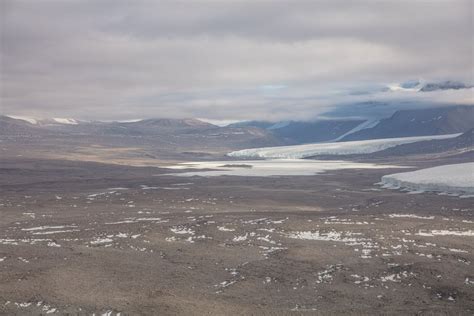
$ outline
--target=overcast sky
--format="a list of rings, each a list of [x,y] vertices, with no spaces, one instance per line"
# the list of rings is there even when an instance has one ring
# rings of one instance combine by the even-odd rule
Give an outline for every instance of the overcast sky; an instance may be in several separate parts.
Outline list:
[[[341,103],[412,98],[433,102],[453,102],[472,103],[472,89],[431,93],[393,92],[378,92],[384,85],[416,79],[431,81],[450,79],[473,83],[473,0],[321,1],[256,1],[235,1],[67,0],[0,0],[1,38],[1,113],[40,117],[71,117],[87,119],[123,119],[157,117],[196,117],[214,119],[306,119],[315,117]]]

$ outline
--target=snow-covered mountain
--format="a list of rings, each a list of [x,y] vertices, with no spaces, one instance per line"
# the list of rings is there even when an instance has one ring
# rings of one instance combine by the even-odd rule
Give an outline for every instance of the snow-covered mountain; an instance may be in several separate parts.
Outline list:
[[[8,115],[5,117],[8,117],[12,119],[19,120],[29,123],[29,124],[42,126],[47,125],[61,124],[68,125],[77,125],[81,123],[85,123],[85,122],[70,118],[60,118],[42,119],[29,117],[12,115]]]
[[[390,84],[387,87],[389,91],[399,91],[422,92],[428,92],[440,90],[453,90],[468,89],[474,87],[471,85],[469,85],[462,82],[449,80],[436,82],[428,82],[421,80],[413,80],[404,82],[400,83]]]

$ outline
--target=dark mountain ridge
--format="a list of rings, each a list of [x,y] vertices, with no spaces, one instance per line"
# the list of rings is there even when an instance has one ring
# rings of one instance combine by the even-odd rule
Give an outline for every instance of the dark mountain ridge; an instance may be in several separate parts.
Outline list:
[[[461,133],[465,132],[474,126],[474,106],[452,106],[448,107],[431,108],[411,110],[401,110],[396,112],[390,117],[382,120],[375,126],[371,128],[361,130],[345,136],[341,141],[347,141],[373,139],[402,137],[434,135]]]
[[[335,120],[319,120],[311,122],[299,121],[284,121],[275,123],[263,121],[257,121],[241,122],[229,125],[232,126],[251,126],[265,129],[270,132],[276,137],[280,139],[287,144],[299,144],[320,142],[331,141],[348,132],[364,122],[364,120],[333,119]]]

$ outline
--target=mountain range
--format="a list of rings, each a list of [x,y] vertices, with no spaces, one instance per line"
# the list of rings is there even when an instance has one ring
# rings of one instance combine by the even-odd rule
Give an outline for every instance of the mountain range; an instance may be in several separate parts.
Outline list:
[[[269,131],[283,142],[290,144],[300,144],[317,142],[362,140],[400,137],[451,134],[465,132],[474,126],[474,106],[459,105],[455,106],[428,108],[409,110],[398,110],[389,117],[379,120],[368,119],[364,120],[356,119],[340,119],[322,120],[310,122],[294,121],[279,122],[253,121],[236,123],[230,126],[251,127],[260,128]]]
[[[144,148],[147,156],[165,158],[203,158],[209,155],[219,155],[236,150],[250,148],[301,144],[321,142],[347,141],[415,136],[422,136],[464,133],[474,128],[474,106],[461,106],[455,106],[396,111],[389,117],[380,120],[366,119],[349,119],[345,118],[323,119],[309,122],[303,121],[282,121],[278,122],[258,121],[240,122],[221,127],[196,119],[150,119],[122,122],[84,121],[68,118],[36,119],[13,116],[0,116],[0,140],[4,143],[29,143],[32,148],[53,148],[62,144],[64,148],[79,150],[92,146],[120,148]]]

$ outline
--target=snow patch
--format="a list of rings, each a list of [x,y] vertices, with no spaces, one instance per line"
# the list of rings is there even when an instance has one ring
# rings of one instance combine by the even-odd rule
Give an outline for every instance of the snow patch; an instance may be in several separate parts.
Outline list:
[[[27,117],[21,116],[8,115],[7,117],[11,117],[9,118],[25,121],[31,124],[35,125],[39,122],[36,119]]]
[[[354,128],[335,139],[331,141],[336,142],[343,139],[345,137],[356,132],[366,129],[372,128],[376,126],[377,126],[380,121],[378,120],[367,120],[358,125]]]
[[[53,122],[54,121],[61,124],[72,125],[78,125],[78,121],[75,120],[70,118],[53,118]]]
[[[421,236],[426,236],[430,237],[437,236],[463,236],[474,237],[474,230],[461,231],[445,230],[434,230],[428,231],[424,230],[420,230],[416,235]]]
[[[413,214],[389,214],[389,217],[392,218],[407,218],[424,219],[434,219],[434,216],[420,216]]]
[[[97,237],[99,238],[96,238],[92,241],[89,243],[93,245],[98,245],[105,244],[113,242],[113,239],[107,237],[105,238]]]
[[[288,238],[306,240],[322,241],[339,242],[349,246],[362,246],[361,254],[360,258],[367,259],[372,258],[372,252],[380,246],[377,243],[368,238],[357,238],[353,236],[358,234],[348,231],[344,232],[331,231],[324,233],[317,231],[313,232],[309,231],[299,231],[295,232],[292,232],[286,235]],[[356,248],[353,250],[357,252],[360,250]]]
[[[48,231],[43,231],[31,233],[34,235],[45,235],[54,234],[65,233],[74,232],[78,232],[81,230],[75,229],[69,229],[71,230],[66,230]]]
[[[227,228],[224,226],[219,226],[217,227],[219,231],[224,231],[231,232],[236,230],[232,228]]]
[[[77,225],[64,225],[60,226],[43,226],[28,228],[24,228],[20,230],[24,231],[33,231],[44,230],[55,229],[72,228],[77,228]]]
[[[239,242],[247,240],[248,236],[248,233],[244,234],[246,235],[239,236],[235,236],[232,240],[234,242]]]
[[[192,229],[183,227],[174,227],[169,229],[176,234],[187,234],[194,235],[195,233]]]

